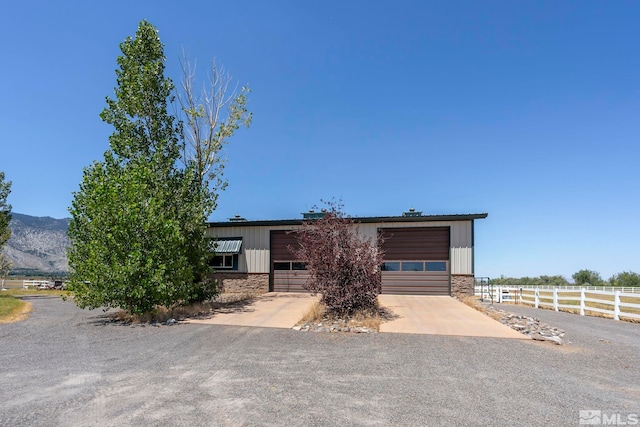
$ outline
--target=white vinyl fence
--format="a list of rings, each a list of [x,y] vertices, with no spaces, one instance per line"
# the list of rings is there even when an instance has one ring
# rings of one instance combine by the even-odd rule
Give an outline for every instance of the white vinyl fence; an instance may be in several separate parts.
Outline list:
[[[579,315],[594,315],[598,313],[611,316],[617,321],[622,317],[636,319],[640,319],[640,291],[636,288],[610,288],[606,290],[601,287],[565,287],[561,288],[545,287],[493,287],[490,291],[485,287],[482,294],[480,287],[476,287],[476,296],[480,296],[484,299],[488,298],[496,302],[508,302],[528,304],[538,308],[549,308],[557,311],[564,310],[579,311]]]
[[[21,288],[26,289],[33,288],[37,288],[42,285],[53,286],[54,282],[47,280],[27,280],[5,279],[0,279],[1,289],[12,289]]]

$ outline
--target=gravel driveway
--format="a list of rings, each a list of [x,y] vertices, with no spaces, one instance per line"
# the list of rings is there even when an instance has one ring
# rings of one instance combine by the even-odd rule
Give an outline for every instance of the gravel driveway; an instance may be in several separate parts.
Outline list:
[[[574,343],[563,347],[526,340],[398,334],[355,334],[351,335],[304,333],[281,329],[191,324],[168,326],[130,326],[108,323],[102,311],[84,311],[53,297],[28,297],[35,308],[29,320],[18,323],[0,325],[0,426],[82,426],[165,425],[169,426],[248,425],[324,426],[365,425],[403,426],[424,425],[578,425],[579,409],[600,409],[611,412],[640,413],[640,389],[639,358],[640,325],[538,311],[551,318],[544,320],[567,330],[567,338]]]

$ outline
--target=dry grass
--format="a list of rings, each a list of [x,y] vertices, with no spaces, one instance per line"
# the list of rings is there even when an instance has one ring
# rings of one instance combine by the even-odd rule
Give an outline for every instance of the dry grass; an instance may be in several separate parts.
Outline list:
[[[22,301],[14,297],[7,295],[0,295],[0,324],[20,321],[26,319],[29,313],[32,309],[32,304],[27,302]]]
[[[304,315],[301,321],[304,322],[322,322],[324,318],[326,311],[326,307],[318,301],[315,301],[311,306]]]
[[[483,313],[494,319],[500,321],[503,315],[496,310],[490,308],[483,304],[475,297],[471,296],[466,296],[461,301],[465,304],[477,310],[478,311]]]
[[[189,318],[208,316],[218,310],[230,308],[246,302],[252,299],[255,295],[248,293],[224,293],[219,295],[215,300],[192,304],[188,306],[180,306],[172,308],[159,307],[152,313],[146,313],[143,315],[135,315],[123,310],[114,314],[114,320],[130,323],[164,322],[172,318],[178,320]]]
[[[355,327],[365,327],[372,330],[379,331],[380,326],[383,321],[388,319],[390,315],[382,307],[372,311],[364,310],[358,311],[350,316],[341,316],[326,312],[326,306],[318,301],[313,304],[307,311],[302,318],[299,324],[310,323],[332,323],[337,322],[344,326]]]
[[[358,326],[363,326],[368,328],[372,330],[379,331],[382,320],[382,314],[378,311],[371,312],[369,311],[358,311],[351,317],[350,322],[351,323]]]

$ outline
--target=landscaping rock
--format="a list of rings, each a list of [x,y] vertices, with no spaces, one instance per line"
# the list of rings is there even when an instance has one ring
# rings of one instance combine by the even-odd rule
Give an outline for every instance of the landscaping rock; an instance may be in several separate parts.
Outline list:
[[[377,333],[378,331],[365,326],[359,325],[347,319],[337,319],[333,320],[329,319],[325,319],[321,322],[306,322],[301,324],[295,325],[292,329],[296,331],[306,332],[309,331],[314,332],[337,333],[343,332],[346,333]]]
[[[487,310],[492,317],[498,317],[500,322],[525,335],[529,336],[533,339],[539,341],[545,341],[552,342],[558,345],[564,344],[563,338],[565,335],[565,331],[542,322],[539,319],[527,316],[513,314],[500,309],[496,310],[493,306],[485,306],[484,309]]]

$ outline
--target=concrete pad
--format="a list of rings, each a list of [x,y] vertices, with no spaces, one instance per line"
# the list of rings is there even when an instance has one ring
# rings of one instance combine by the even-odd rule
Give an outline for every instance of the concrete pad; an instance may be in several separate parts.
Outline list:
[[[531,339],[526,336],[449,296],[420,296],[388,295],[378,296],[379,303],[391,312],[392,316],[397,317],[388,322],[382,323],[380,327],[380,332],[406,333],[420,334],[500,338]]]
[[[319,297],[300,293],[278,293],[272,292],[257,297],[248,304],[237,308],[232,308],[217,312],[209,319],[192,319],[187,322],[189,323],[244,326],[282,328],[291,328],[296,324]]]

